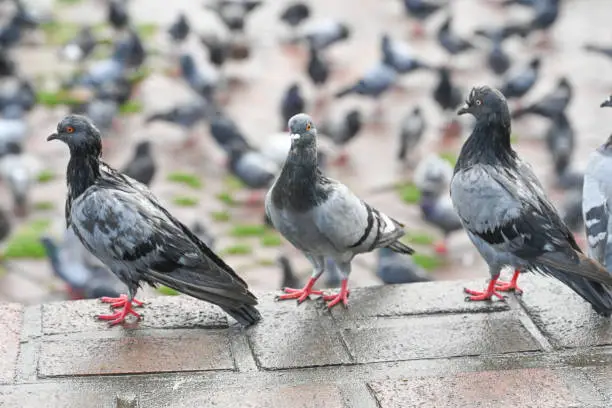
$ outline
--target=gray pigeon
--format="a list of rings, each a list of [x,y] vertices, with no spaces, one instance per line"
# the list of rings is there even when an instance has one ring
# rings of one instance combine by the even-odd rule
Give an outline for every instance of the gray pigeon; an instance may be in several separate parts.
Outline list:
[[[335,98],[340,98],[353,93],[360,95],[377,98],[386,91],[394,84],[397,77],[397,74],[395,70],[389,66],[383,63],[379,63],[374,66],[365,72],[362,78],[357,81],[352,85],[346,87],[335,94]]]
[[[419,143],[426,129],[427,125],[420,106],[416,106],[413,110],[405,115],[402,120],[400,126],[399,138],[400,140],[397,156],[398,160],[406,161],[408,154],[414,151],[414,150]]]
[[[347,25],[339,21],[332,19],[324,19],[326,20],[311,21],[306,23],[302,28],[300,37],[306,40],[310,47],[320,51],[327,48],[333,44],[347,39],[350,35],[350,30]]]
[[[135,148],[134,154],[130,161],[124,167],[121,172],[125,175],[147,186],[149,186],[155,175],[157,167],[155,161],[152,151],[152,145],[150,141],[145,140],[138,143]]]
[[[428,69],[432,68],[428,64],[424,63],[415,57],[414,53],[406,43],[398,40],[393,39],[387,34],[383,34],[381,41],[381,45],[382,59],[384,63],[393,68],[400,74],[404,74],[412,72],[419,69]]]
[[[412,254],[413,250],[398,240],[405,234],[403,225],[372,207],[357,197],[344,185],[323,175],[317,166],[317,130],[312,120],[307,114],[298,114],[291,118],[288,124],[291,134],[292,143],[287,159],[279,176],[266,196],[265,210],[274,227],[293,245],[303,253],[313,266],[313,272],[307,284],[301,289],[285,288],[286,294],[279,296],[278,300],[287,299],[297,299],[300,304],[312,294],[322,295],[322,291],[313,291],[314,284],[325,270],[326,260],[330,259],[334,261],[342,276],[341,290],[337,295],[323,296],[329,308],[339,303],[348,305],[348,280],[351,270],[351,262],[355,255],[372,251],[377,248],[387,247],[399,253]]]
[[[132,307],[142,304],[133,298],[141,283],[162,284],[190,296],[216,304],[242,324],[249,325],[256,323],[261,317],[255,306],[258,300],[249,291],[246,283],[221,259],[186,227],[168,212],[145,186],[121,174],[99,160],[102,148],[100,131],[84,116],[68,115],[57,126],[57,132],[49,136],[47,140],[59,140],[68,145],[70,152],[67,174],[68,193],[65,212],[67,228],[72,228],[85,247],[105,264],[128,287],[128,294],[117,298],[105,298],[101,300],[120,310],[112,314],[97,317],[103,320],[110,320],[111,325],[122,323],[129,314],[141,317]]]
[[[575,145],[575,138],[574,131],[569,119],[565,113],[561,113],[551,121],[550,126],[546,133],[545,138],[547,147],[551,155],[555,171],[558,176],[562,175],[567,171],[571,161]]]
[[[561,114],[564,113],[573,96],[573,87],[566,77],[559,78],[559,80],[555,88],[549,93],[544,96],[539,100],[526,107],[515,110],[512,114],[512,118],[519,118],[527,114],[533,114],[552,119],[554,119]]]
[[[427,276],[427,272],[415,263],[411,258],[403,256],[388,248],[381,248],[377,250],[377,260],[376,275],[386,284],[402,284],[431,281],[431,277]]]
[[[10,153],[10,146],[15,145],[21,146],[27,135],[28,131],[28,126],[23,116],[23,109],[17,105],[11,105],[6,107],[2,111],[2,117],[0,117],[0,157]]]
[[[609,176],[612,169],[612,135],[608,140],[590,155],[584,176],[582,210],[586,229],[589,256],[606,266],[609,271],[612,266],[606,263],[608,239],[612,236],[609,231],[612,226],[612,219],[609,215],[612,208],[612,181]]]
[[[511,123],[510,114],[506,100],[501,92],[486,86],[473,88],[464,106],[459,110],[459,114],[472,114],[476,119],[474,130],[462,148],[455,168],[450,190],[453,203],[469,237],[489,266],[491,279],[485,291],[466,290],[470,300],[490,300],[494,295],[502,299],[501,291],[519,290],[516,284],[520,271],[535,271],[558,279],[591,304],[596,313],[607,316],[612,313],[612,276],[597,262],[584,255],[567,226],[563,222],[528,164],[520,159],[510,145]],[[515,270],[511,283],[502,283],[498,281],[501,270],[505,265],[512,266]]]

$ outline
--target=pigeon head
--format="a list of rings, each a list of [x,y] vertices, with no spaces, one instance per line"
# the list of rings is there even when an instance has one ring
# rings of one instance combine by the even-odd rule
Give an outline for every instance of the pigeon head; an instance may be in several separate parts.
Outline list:
[[[292,145],[304,146],[311,145],[316,143],[316,128],[310,116],[301,112],[300,114],[294,115],[288,122],[288,127],[290,131],[292,141]]]
[[[84,116],[76,115],[68,115],[57,124],[57,132],[48,136],[47,141],[55,140],[59,140],[67,144],[70,149],[71,153],[100,156],[101,152],[101,137],[100,132],[90,119]]]
[[[465,104],[458,112],[458,115],[471,114],[479,121],[493,122],[497,122],[501,121],[506,126],[510,127],[510,114],[506,99],[500,91],[485,85],[480,87],[473,87]]]

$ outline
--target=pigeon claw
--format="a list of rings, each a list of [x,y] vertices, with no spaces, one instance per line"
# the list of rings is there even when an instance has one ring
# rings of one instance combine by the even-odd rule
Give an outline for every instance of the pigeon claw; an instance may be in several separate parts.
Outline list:
[[[309,298],[310,295],[323,295],[323,291],[313,290],[312,289],[316,281],[316,278],[310,278],[306,285],[301,289],[285,288],[284,291],[287,294],[277,296],[276,301],[292,299],[297,299],[298,304],[300,304],[304,301]]]
[[[116,298],[110,297],[104,297],[100,298],[100,301],[104,303],[110,303],[112,308],[115,308],[124,307],[126,303],[129,303],[127,295],[123,294]],[[143,306],[143,302],[135,299],[132,299],[131,304],[132,302],[132,306],[140,307]]]
[[[132,315],[136,316],[137,320],[139,320],[143,317],[132,309],[131,303],[126,303],[126,305],[120,310],[108,315],[98,315],[97,318],[101,320],[110,320],[109,325],[112,326],[124,322],[127,316]]]
[[[496,281],[495,290],[501,292],[513,292],[517,295],[522,295],[523,291],[519,286],[518,288],[517,282],[520,272],[519,270],[515,270],[514,274],[510,282]]]
[[[350,292],[348,289],[348,281],[343,280],[341,284],[341,289],[339,293],[334,295],[324,295],[322,300],[328,301],[327,308],[330,309],[334,306],[342,302],[345,308],[348,306],[348,299]]]
[[[464,292],[472,296],[465,297],[467,301],[480,301],[491,300],[492,297],[495,296],[501,300],[506,300],[501,294],[497,292],[496,287],[497,280],[498,276],[491,279],[485,291],[477,291],[466,288],[464,288]]]

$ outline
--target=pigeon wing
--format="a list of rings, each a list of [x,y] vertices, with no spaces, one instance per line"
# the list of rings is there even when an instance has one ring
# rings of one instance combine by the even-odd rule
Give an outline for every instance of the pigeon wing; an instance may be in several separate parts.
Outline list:
[[[604,264],[605,260],[606,247],[608,239],[608,208],[606,196],[601,189],[598,181],[590,175],[588,169],[584,176],[582,208],[586,229],[589,256]]]

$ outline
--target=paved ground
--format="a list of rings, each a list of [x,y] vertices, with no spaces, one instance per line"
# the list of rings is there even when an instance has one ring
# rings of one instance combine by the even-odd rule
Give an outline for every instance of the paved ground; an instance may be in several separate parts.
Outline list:
[[[116,136],[115,150],[107,152],[106,160],[116,166],[123,165],[136,141],[146,138],[154,140],[160,169],[152,190],[182,219],[189,223],[197,218],[205,222],[219,238],[218,247],[222,251],[239,243],[253,247],[252,255],[227,256],[228,262],[240,272],[254,289],[264,291],[277,289],[281,273],[269,264],[277,256],[279,248],[263,248],[257,238],[237,240],[230,235],[233,224],[260,223],[262,210],[241,207],[227,208],[213,197],[226,188],[223,172],[217,164],[223,155],[208,138],[206,126],[202,126],[199,150],[179,157],[169,151],[180,142],[181,134],[177,129],[165,125],[143,126],[141,114],[123,118],[123,133]],[[555,49],[539,51],[512,39],[506,46],[520,64],[538,53],[544,57],[542,80],[526,99],[534,99],[552,87],[559,75],[568,74],[577,91],[569,112],[579,135],[576,165],[581,168],[588,153],[608,135],[609,112],[599,109],[598,105],[612,88],[604,73],[611,69],[611,61],[585,54],[580,48],[585,41],[610,41],[609,24],[612,3],[607,0],[568,0],[554,32]],[[426,231],[436,237],[436,232],[421,223],[417,208],[404,205],[394,192],[373,195],[371,189],[410,176],[392,159],[396,142],[397,124],[402,115],[416,104],[423,105],[430,124],[426,142],[421,147],[421,155],[436,149],[442,117],[429,95],[436,77],[426,74],[418,74],[401,80],[402,89],[385,96],[384,127],[370,127],[350,147],[352,161],[349,168],[329,170],[333,176],[340,179],[373,204],[407,223],[411,231]],[[285,32],[275,22],[279,11],[286,2],[273,1],[254,14],[247,30],[254,45],[253,60],[229,66],[229,74],[246,82],[232,93],[227,107],[253,142],[264,143],[266,135],[279,130],[278,104],[283,91],[292,80],[300,80],[308,89],[303,67],[306,55],[287,54],[277,41]],[[330,55],[338,68],[327,89],[330,93],[355,78],[377,59],[379,35],[385,30],[398,38],[407,38],[410,26],[402,14],[399,1],[361,0],[358,8],[351,0],[321,1],[312,1],[316,18],[331,16],[346,19],[354,29],[351,40],[332,49]],[[66,111],[39,108],[31,116],[31,136],[27,147],[58,177],[51,182],[35,186],[32,202],[51,201],[55,207],[51,210],[35,211],[27,218],[57,218],[57,232],[61,230],[65,188],[63,180],[68,151],[60,144],[47,144],[44,139]],[[31,304],[57,297],[58,282],[52,279],[45,261],[11,262],[8,274],[0,278],[0,299]],[[199,32],[214,30],[220,25],[213,16],[191,0],[179,0],[168,3],[160,0],[133,0],[130,6],[137,21],[167,27],[178,10],[188,10],[190,18]],[[500,10],[484,0],[452,0],[457,30],[467,34],[478,26],[526,16],[523,10]],[[143,84],[140,96],[147,114],[189,96],[186,87],[161,74],[168,62],[158,56],[152,64],[156,72]],[[463,233],[451,238],[451,252],[444,265],[432,274],[439,279],[486,278],[485,268]],[[514,131],[519,136],[518,151],[535,165],[536,171],[546,182],[550,181],[548,158],[539,140],[546,123],[534,119],[515,124]],[[17,55],[25,74],[50,77],[68,68],[56,62],[55,48],[27,48],[18,50]],[[486,70],[481,52],[453,60],[457,78],[466,90],[475,83],[498,83]],[[67,21],[101,22],[104,10],[97,3],[85,1],[75,5],[55,7],[56,15]],[[175,170],[197,172],[205,182],[203,190],[190,190],[166,181],[166,174]],[[356,264],[351,280],[353,286],[366,286],[379,282],[372,274],[373,257],[364,255]],[[432,38],[411,44],[423,58],[434,63],[444,62],[446,57]],[[360,106],[368,115],[373,108],[369,101],[349,98],[325,109],[331,112],[352,105]],[[194,207],[176,207],[171,201],[178,195],[198,197],[199,203]],[[169,48],[163,32],[152,40],[151,45],[165,54]],[[308,274],[308,266],[300,256],[285,248],[290,253],[303,277]],[[223,223],[211,221],[211,212],[229,211],[231,221]],[[187,46],[202,56],[196,37]],[[434,32],[441,15],[429,23],[428,33]],[[419,252],[432,253],[431,247],[419,247]],[[7,196],[2,196],[0,203],[6,205]]]
[[[259,294],[263,320],[254,327],[242,331],[217,308],[186,297],[164,297],[151,300],[144,309],[145,319],[136,326],[108,328],[91,317],[106,308],[96,301],[65,302],[26,307],[15,304],[0,305],[0,318],[4,329],[0,335],[0,404],[3,408],[44,406],[49,408],[174,407],[303,407],[390,408],[421,407],[444,408],[466,407],[603,408],[612,405],[612,331],[609,320],[595,315],[587,304],[562,285],[546,279],[530,276],[524,280],[525,295],[521,298],[509,297],[506,302],[464,302],[461,286],[478,283],[464,281],[361,288],[352,292],[350,310],[339,308],[330,313],[314,300],[297,307],[294,302],[274,303],[272,294]]]

